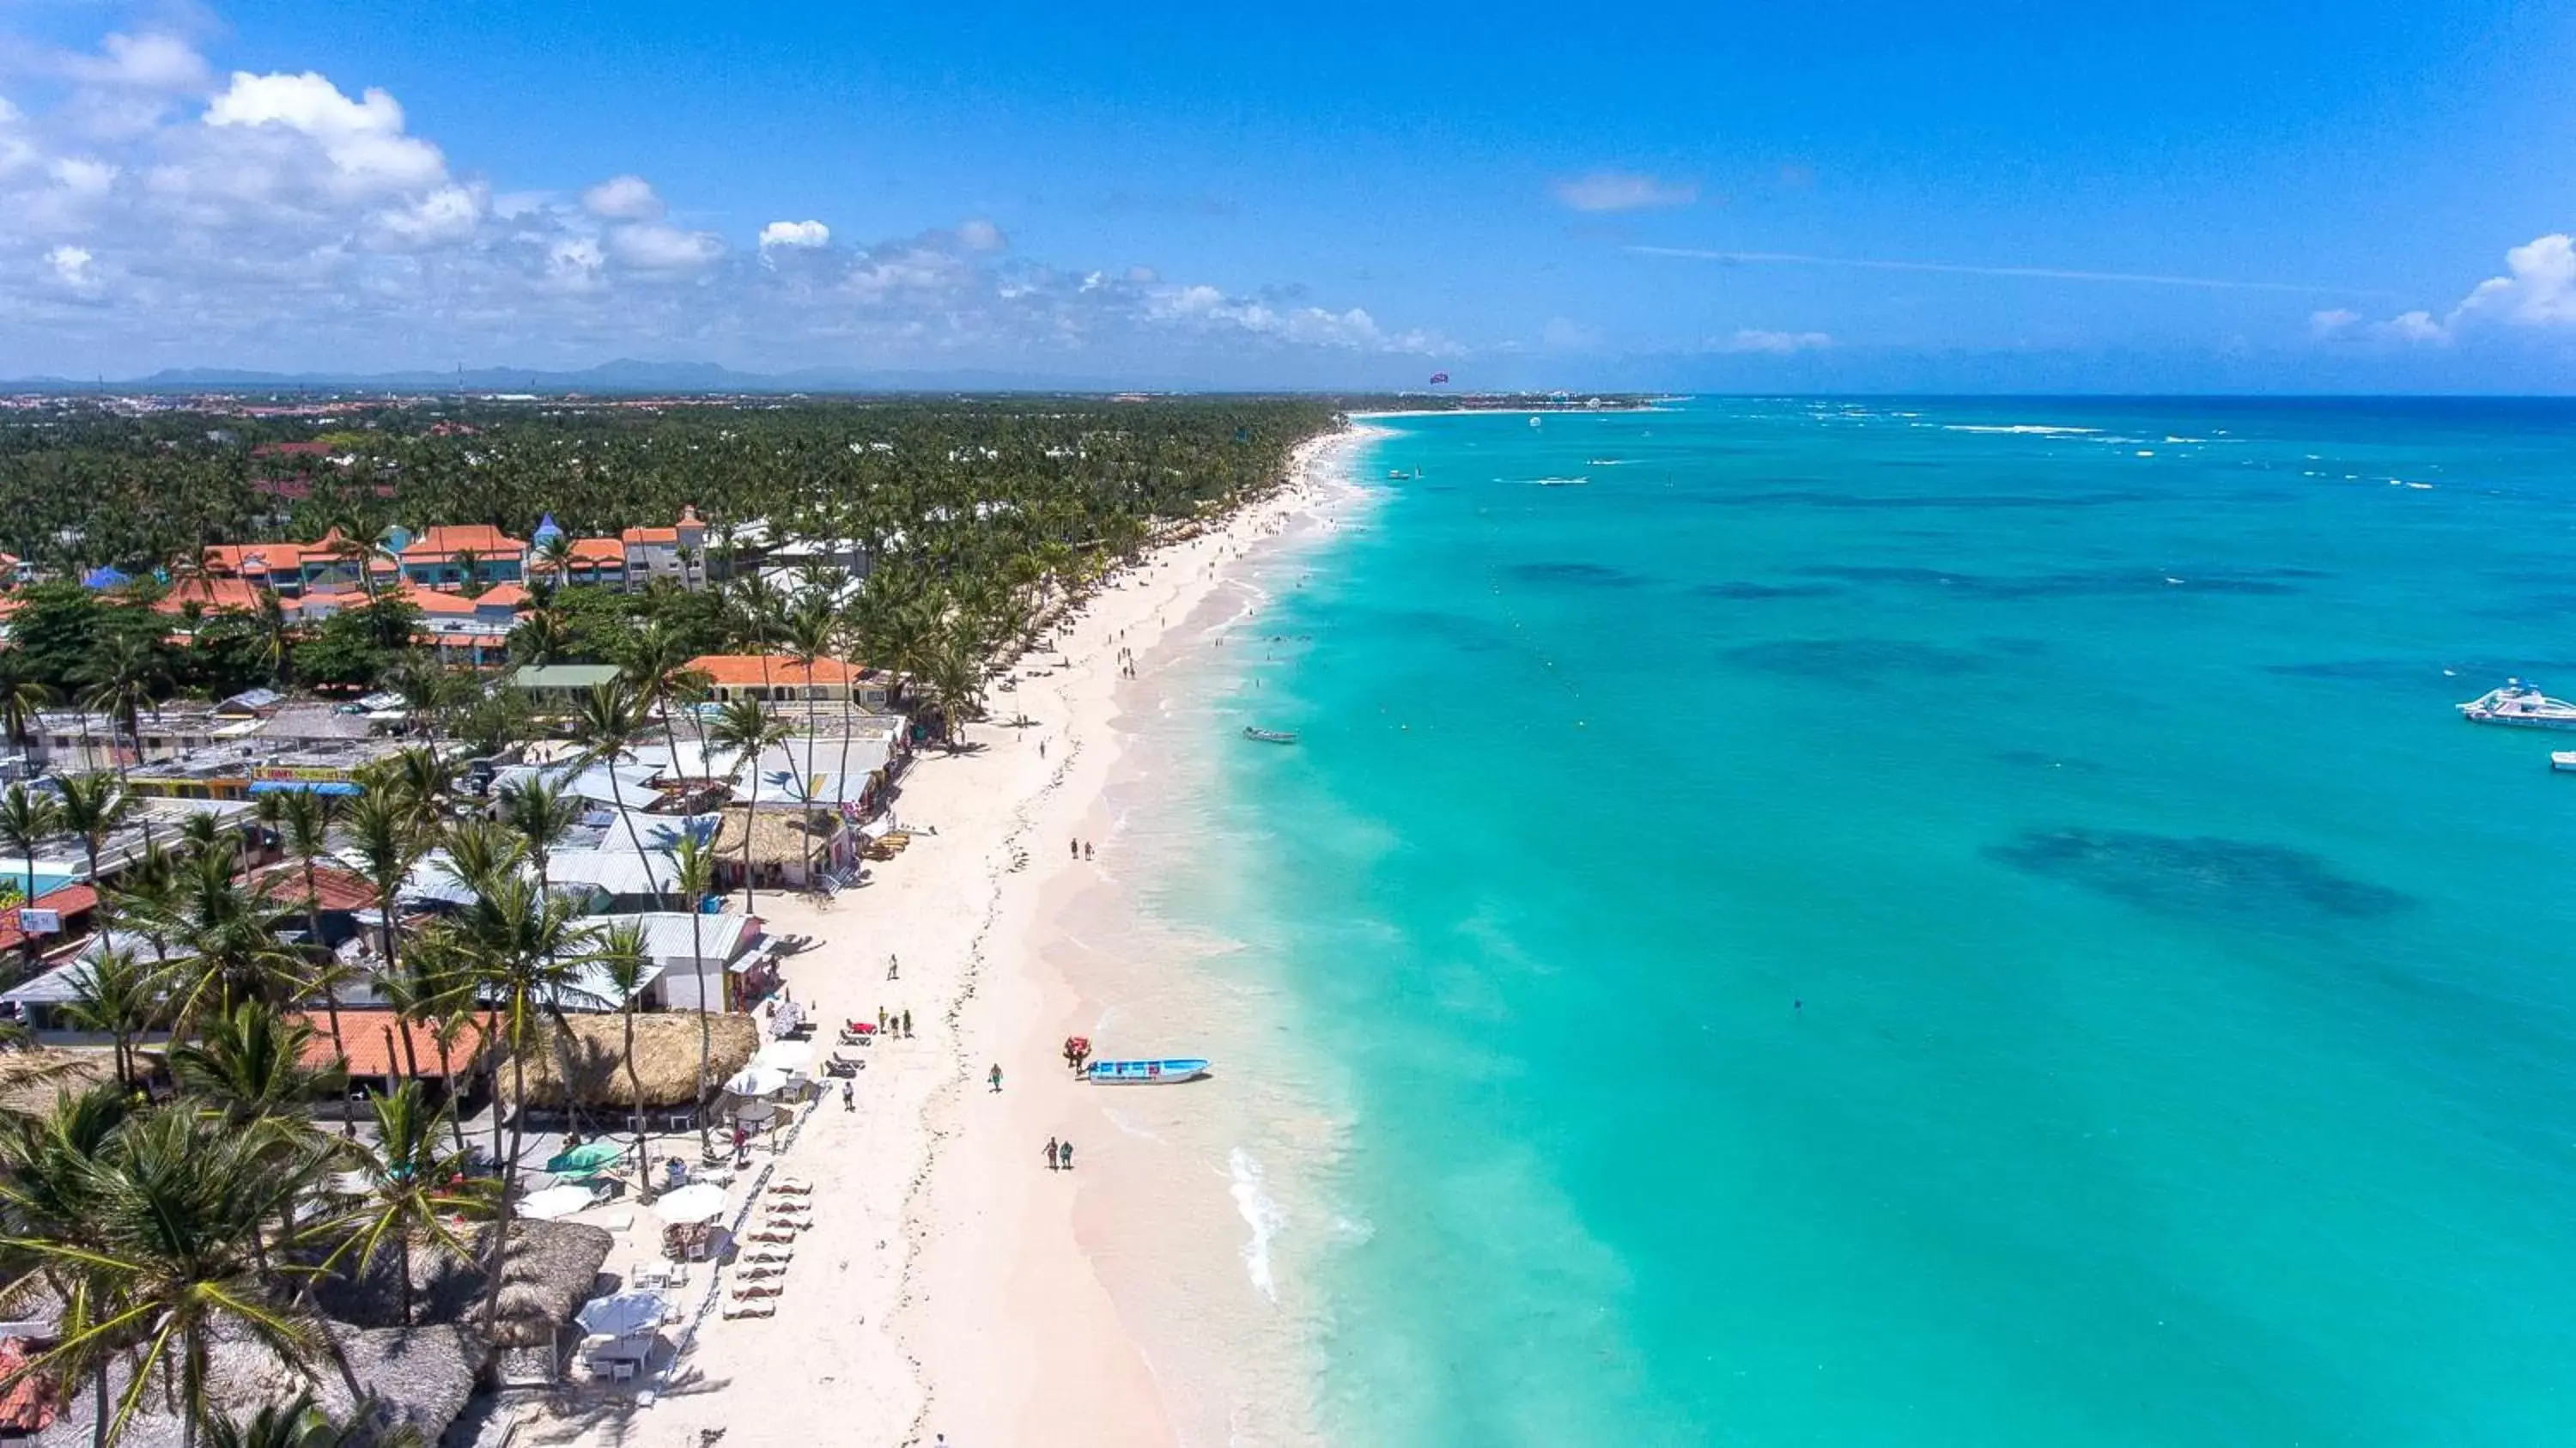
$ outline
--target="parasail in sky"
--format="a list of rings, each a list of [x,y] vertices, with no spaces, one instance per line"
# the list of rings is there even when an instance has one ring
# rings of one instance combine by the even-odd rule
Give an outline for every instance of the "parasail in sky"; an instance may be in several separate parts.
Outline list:
[[[1431,385],[1438,385],[1447,383],[1450,379],[1449,374],[1444,371],[1432,374],[1429,380]]]

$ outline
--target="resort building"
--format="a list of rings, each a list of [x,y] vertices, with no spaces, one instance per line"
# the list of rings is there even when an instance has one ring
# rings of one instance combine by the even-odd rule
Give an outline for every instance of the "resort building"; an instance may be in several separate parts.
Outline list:
[[[401,572],[408,581],[432,588],[454,588],[472,580],[489,584],[518,581],[523,578],[528,544],[487,525],[433,525],[400,550]]]
[[[617,666],[606,664],[523,665],[509,676],[509,687],[523,695],[539,713],[568,713],[578,709],[584,698],[594,686],[614,682],[622,673]]]
[[[888,677],[859,665],[828,658],[817,659],[811,666],[791,655],[762,655],[724,654],[700,656],[691,660],[687,668],[708,678],[710,698],[721,704],[747,698],[766,703],[802,702],[809,699],[837,704],[847,699],[871,711],[885,708],[891,683]]]
[[[692,507],[685,506],[675,526],[630,528],[621,535],[628,587],[640,587],[656,579],[667,579],[689,589],[704,587],[707,578],[705,555],[706,528]]]

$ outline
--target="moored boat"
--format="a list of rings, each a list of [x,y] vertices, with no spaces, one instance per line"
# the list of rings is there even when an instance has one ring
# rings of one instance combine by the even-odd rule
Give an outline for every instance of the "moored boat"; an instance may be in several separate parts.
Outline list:
[[[2551,756],[2552,771],[2576,773],[2576,751],[2554,751]]]
[[[2507,684],[2456,707],[2469,721],[2517,727],[2576,730],[2576,704],[2552,698],[2535,686],[2510,678]]]
[[[1210,1062],[1203,1058],[1167,1058],[1163,1059],[1107,1060],[1092,1062],[1084,1072],[1084,1079],[1095,1084],[1172,1084],[1196,1079],[1208,1073]]]
[[[1254,741],[1284,744],[1295,744],[1298,740],[1297,734],[1292,731],[1269,730],[1246,726],[1243,731],[1244,737]]]

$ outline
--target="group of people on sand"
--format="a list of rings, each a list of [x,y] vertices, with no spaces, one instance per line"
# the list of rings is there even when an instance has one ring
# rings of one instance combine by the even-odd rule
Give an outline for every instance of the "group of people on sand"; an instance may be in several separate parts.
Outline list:
[[[878,1011],[878,1032],[882,1038],[911,1038],[913,1034],[911,1012],[907,1009],[891,1012],[881,1005]]]
[[[1094,858],[1093,847],[1090,843],[1082,841],[1077,838],[1069,841],[1070,857],[1075,860],[1090,860]]]
[[[1071,1171],[1074,1166],[1074,1145],[1069,1138],[1060,1140],[1051,1136],[1045,1146],[1044,1155],[1047,1167],[1051,1171]]]

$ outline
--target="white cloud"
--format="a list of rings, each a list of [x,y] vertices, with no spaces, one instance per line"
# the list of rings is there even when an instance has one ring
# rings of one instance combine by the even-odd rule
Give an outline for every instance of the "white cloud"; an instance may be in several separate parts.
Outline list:
[[[226,90],[214,97],[203,118],[206,128],[282,129],[314,140],[336,169],[340,183],[358,189],[396,189],[434,184],[446,179],[445,159],[434,145],[405,135],[401,106],[384,90],[371,88],[354,101],[319,73],[256,75],[235,71]]]
[[[2423,308],[2402,313],[2370,329],[2374,335],[2413,345],[2450,345],[2466,332],[2489,325],[2535,329],[2576,328],[2576,239],[2562,232],[2542,236],[2506,252],[2506,272],[2479,283],[2439,320]],[[2316,313],[2312,326],[2331,316],[2351,319],[2350,312]],[[2320,324],[2319,335],[2329,334]],[[2341,331],[2348,321],[2331,330]]]
[[[1552,190],[1558,201],[1574,210],[1591,213],[1617,212],[1685,206],[1697,200],[1700,191],[1696,183],[1666,181],[1650,174],[1604,170],[1555,181]]]
[[[762,247],[817,248],[828,244],[830,237],[829,227],[818,220],[792,221],[781,220],[768,223],[759,233],[758,244]]]
[[[1312,306],[1294,286],[1245,295],[1129,263],[1060,269],[1015,252],[1001,227],[982,217],[877,240],[849,240],[818,220],[780,219],[759,228],[757,248],[729,248],[716,233],[681,225],[648,181],[623,173],[572,196],[457,167],[432,139],[414,134],[395,96],[311,71],[216,71],[184,44],[146,35],[104,42],[94,55],[20,62],[40,83],[0,111],[0,376],[39,370],[134,373],[162,365],[223,364],[293,368],[511,357],[536,365],[580,365],[606,355],[677,347],[736,363],[1003,366],[1027,370],[1239,368],[1248,358],[1315,358],[1325,377],[1351,358],[1456,347],[1347,302]]]
[[[2319,310],[2312,313],[2309,320],[2312,335],[2319,337],[2329,337],[2345,333],[2362,321],[2361,314],[2349,309],[2336,308]]]
[[[1787,355],[1803,351],[1826,349],[1834,344],[1830,334],[1819,331],[1796,332],[1742,328],[1719,344],[1718,350],[1729,352]]]
[[[2435,321],[2427,311],[2413,310],[2392,318],[2375,329],[2381,334],[2403,342],[2415,344],[2448,345],[2453,339],[2452,329],[2444,323]]]
[[[91,268],[94,258],[90,252],[82,248],[69,245],[60,245],[47,252],[45,259],[56,279],[67,286],[84,288],[94,284]]]
[[[180,94],[202,94],[211,84],[211,71],[204,59],[187,42],[169,34],[148,32],[135,37],[119,33],[105,36],[99,54],[66,57],[57,68],[68,78],[87,85],[123,87]]]
[[[2453,310],[2451,325],[2471,317],[2493,318],[2517,325],[2553,327],[2576,323],[2576,243],[2564,233],[2543,236],[2507,252],[2507,274],[2483,281]]]
[[[613,227],[608,237],[610,255],[643,272],[658,273],[693,271],[715,261],[724,252],[722,241],[710,233],[686,231],[658,223],[641,223]]]
[[[610,219],[647,222],[660,220],[667,209],[650,184],[638,176],[627,174],[612,178],[585,191],[582,198],[584,208],[595,216]]]

